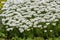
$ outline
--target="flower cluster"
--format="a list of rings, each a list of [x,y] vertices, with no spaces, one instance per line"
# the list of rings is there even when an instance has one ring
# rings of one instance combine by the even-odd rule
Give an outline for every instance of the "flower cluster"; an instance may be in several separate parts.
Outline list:
[[[5,25],[12,26],[12,27],[8,29],[13,29],[14,25],[17,29],[18,27],[21,33],[22,32],[25,30],[27,30],[27,31],[33,28],[37,27],[41,29],[49,27],[47,26],[50,25],[52,22],[52,25],[56,26],[56,21],[58,21],[60,17],[60,1],[58,0],[7,0],[7,1],[3,7],[2,9],[3,11],[1,15],[0,13],[0,16],[3,16],[2,21],[2,23]],[[42,24],[43,22],[44,24],[45,25]],[[51,32],[53,31],[51,30],[50,30]],[[46,29],[45,32],[47,31]]]

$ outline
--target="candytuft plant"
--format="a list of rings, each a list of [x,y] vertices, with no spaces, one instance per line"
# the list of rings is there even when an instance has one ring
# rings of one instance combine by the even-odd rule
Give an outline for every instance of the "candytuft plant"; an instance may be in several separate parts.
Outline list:
[[[8,31],[10,34],[13,34],[13,37],[14,35],[17,35],[21,37],[26,37],[27,38],[27,37],[32,37],[33,38],[33,37],[44,37],[44,38],[48,38],[48,37],[55,37],[55,36],[59,36],[60,35],[60,1],[59,0],[7,0],[7,2],[4,4],[3,8],[1,9],[3,11],[2,14],[0,14],[0,16],[2,16],[3,18],[2,18],[2,23],[5,26],[7,32]],[[15,32],[17,32],[16,34],[14,34]],[[23,36],[19,35],[22,34]],[[10,33],[10,32],[13,32],[13,33]],[[12,36],[12,35],[11,36]],[[29,36],[30,35],[30,36]]]

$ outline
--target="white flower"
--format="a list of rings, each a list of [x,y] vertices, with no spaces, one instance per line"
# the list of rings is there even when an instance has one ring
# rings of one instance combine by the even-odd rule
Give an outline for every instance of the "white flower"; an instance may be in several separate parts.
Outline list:
[[[56,21],[60,21],[57,19],[53,20]]]
[[[47,28],[47,26],[42,26],[45,28]]]
[[[38,28],[43,29],[42,25],[38,25]]]
[[[8,26],[5,27],[8,28]]]
[[[43,27],[41,26],[43,25],[38,25],[39,28]]]
[[[5,30],[9,31],[14,29],[13,28],[8,28]]]
[[[30,29],[27,29],[27,31],[30,31]]]
[[[20,7],[19,9],[18,7],[17,11],[21,11]]]
[[[34,28],[38,26],[36,25],[33,26]]]
[[[56,26],[56,23],[52,23],[52,25]]]
[[[46,25],[49,25],[51,23],[46,23]]]
[[[20,28],[19,29],[19,30],[21,33],[24,32],[24,29]]]
[[[50,32],[53,32],[53,30],[50,30]]]
[[[26,30],[30,27],[27,27],[29,26],[23,25],[25,27],[22,27]]]
[[[18,4],[22,2],[21,0],[13,0],[14,4]]]
[[[44,32],[47,32],[47,30],[44,30]]]

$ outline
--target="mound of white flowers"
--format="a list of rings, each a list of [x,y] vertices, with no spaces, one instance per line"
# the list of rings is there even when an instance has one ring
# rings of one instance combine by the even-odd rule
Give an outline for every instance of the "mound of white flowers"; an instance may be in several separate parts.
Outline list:
[[[6,28],[7,26],[7,30],[13,30],[14,27],[19,28],[20,32],[24,32],[24,30],[30,31],[29,30],[34,28],[37,27],[41,29],[49,27],[47,26],[52,23],[53,26],[56,26],[56,21],[59,21],[60,15],[60,0],[7,0],[7,1],[3,7],[2,9],[3,11],[1,15],[0,13],[0,16],[4,17],[2,19],[2,21],[3,25],[7,25]],[[45,23],[45,25],[41,24],[44,23]],[[44,30],[45,32],[48,30]],[[52,31],[51,29],[50,31]],[[11,27],[8,27],[9,26]]]

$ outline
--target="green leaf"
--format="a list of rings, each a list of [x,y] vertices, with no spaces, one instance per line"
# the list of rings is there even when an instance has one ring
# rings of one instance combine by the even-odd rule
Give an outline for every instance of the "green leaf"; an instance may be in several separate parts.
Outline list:
[[[0,40],[6,40],[4,38],[0,38]]]
[[[27,38],[27,40],[34,40],[31,38]]]
[[[3,37],[5,37],[5,34],[1,32],[0,31],[0,36]]]

